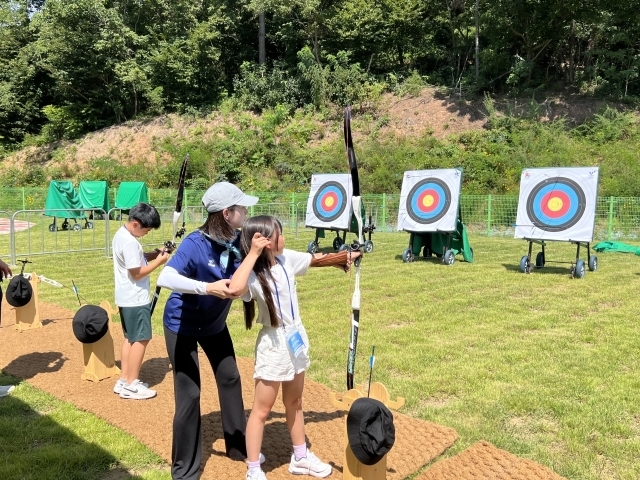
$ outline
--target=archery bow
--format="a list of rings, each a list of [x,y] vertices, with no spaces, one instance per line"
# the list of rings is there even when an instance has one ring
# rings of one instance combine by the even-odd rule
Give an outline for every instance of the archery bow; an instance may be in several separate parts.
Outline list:
[[[185,219],[183,213],[183,205],[184,189],[187,166],[189,159],[189,154],[187,154],[184,159],[182,165],[179,178],[177,196],[175,209],[173,213],[172,226],[172,240],[165,242],[164,247],[167,251],[171,251],[176,248],[176,239],[182,237],[186,231],[185,226]],[[161,286],[157,286],[151,303],[151,315],[152,315],[158,300],[161,289]],[[182,225],[179,229],[178,227],[181,217],[182,217]]]
[[[348,161],[351,174],[352,186],[352,209],[356,219],[358,228],[358,239],[350,247],[351,250],[358,250],[363,253],[363,225],[361,211],[361,199],[357,163],[353,145],[351,130],[351,109],[349,106],[345,109],[343,126],[344,132],[345,144]],[[360,257],[355,262],[356,268],[354,292],[352,298],[352,316],[350,338],[347,366],[347,390],[353,389],[354,385],[354,372],[360,316]]]

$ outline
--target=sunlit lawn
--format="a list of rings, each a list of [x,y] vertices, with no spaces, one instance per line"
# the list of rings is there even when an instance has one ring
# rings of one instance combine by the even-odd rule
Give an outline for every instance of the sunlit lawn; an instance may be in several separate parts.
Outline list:
[[[400,256],[409,241],[407,233],[375,233],[375,250],[363,260],[361,274],[362,310],[355,383],[368,381],[368,357],[374,344],[377,358],[372,378],[385,384],[393,397],[406,397],[403,413],[455,428],[461,438],[445,455],[454,455],[482,438],[520,457],[532,459],[571,479],[636,479],[640,477],[640,366],[637,336],[638,291],[640,258],[627,254],[599,254],[599,270],[578,281],[569,277],[569,264],[556,264],[552,261],[570,262],[575,256],[575,246],[564,243],[549,243],[546,268],[525,276],[517,267],[528,246],[521,240],[470,235],[476,263],[457,262],[452,266],[444,266],[434,259],[403,263]],[[310,271],[298,284],[303,320],[309,333],[313,361],[308,377],[341,392],[345,389],[345,370],[354,275],[331,268]],[[65,284],[63,289],[41,284],[40,299],[73,309],[79,304],[70,286],[73,279],[85,301],[94,303],[113,298],[112,263],[103,253],[95,252],[29,257],[34,263],[26,268]],[[234,303],[229,323],[239,356],[251,357],[257,330],[244,331],[241,302]],[[305,251],[314,231],[302,229],[297,240],[292,232],[287,232],[288,247]],[[161,313],[169,292],[163,291],[154,319],[155,334],[161,334]],[[321,246],[330,249],[331,238],[321,240]]]

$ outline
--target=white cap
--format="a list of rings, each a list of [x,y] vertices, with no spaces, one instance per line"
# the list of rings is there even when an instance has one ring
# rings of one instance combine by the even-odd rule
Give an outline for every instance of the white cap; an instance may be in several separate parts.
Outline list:
[[[239,188],[232,184],[227,182],[218,182],[210,187],[205,193],[202,199],[202,203],[209,213],[213,213],[221,211],[232,206],[237,205],[248,207],[255,205],[260,198],[244,194]]]

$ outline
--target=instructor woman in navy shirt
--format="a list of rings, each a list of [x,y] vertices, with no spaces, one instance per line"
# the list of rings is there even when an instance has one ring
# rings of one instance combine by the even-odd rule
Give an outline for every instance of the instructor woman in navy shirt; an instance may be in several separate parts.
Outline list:
[[[230,278],[241,262],[238,248],[239,230],[247,216],[247,207],[257,204],[258,198],[244,194],[240,189],[230,183],[220,182],[210,187],[201,200],[209,215],[204,224],[184,239],[159,276],[158,285],[173,291],[166,304],[163,317],[165,341],[174,376],[175,412],[173,422],[172,461],[172,479],[193,480],[199,478],[202,453],[200,401],[201,385],[197,346],[201,347],[212,366],[218,391],[226,453],[231,458],[244,459],[246,455],[245,433],[246,423],[240,377],[232,341],[226,323],[231,301],[239,297],[229,289]]]

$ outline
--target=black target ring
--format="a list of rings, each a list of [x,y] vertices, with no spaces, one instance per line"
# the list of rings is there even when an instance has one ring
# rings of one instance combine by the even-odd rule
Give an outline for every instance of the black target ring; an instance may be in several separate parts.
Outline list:
[[[566,177],[553,177],[545,180],[536,185],[528,195],[526,203],[527,215],[535,227],[548,232],[559,232],[569,229],[578,223],[583,216],[586,208],[586,196],[581,186],[573,180]],[[552,203],[556,207],[549,207]]]
[[[409,215],[416,223],[423,224],[431,224],[437,222],[446,215],[451,204],[451,193],[447,184],[440,179],[435,177],[429,177],[423,179],[414,185],[410,191],[406,201],[406,209]]]
[[[320,221],[325,222],[330,222],[340,217],[344,212],[347,206],[347,194],[344,188],[339,182],[333,181],[329,181],[322,184],[314,196],[312,203],[313,212]]]

